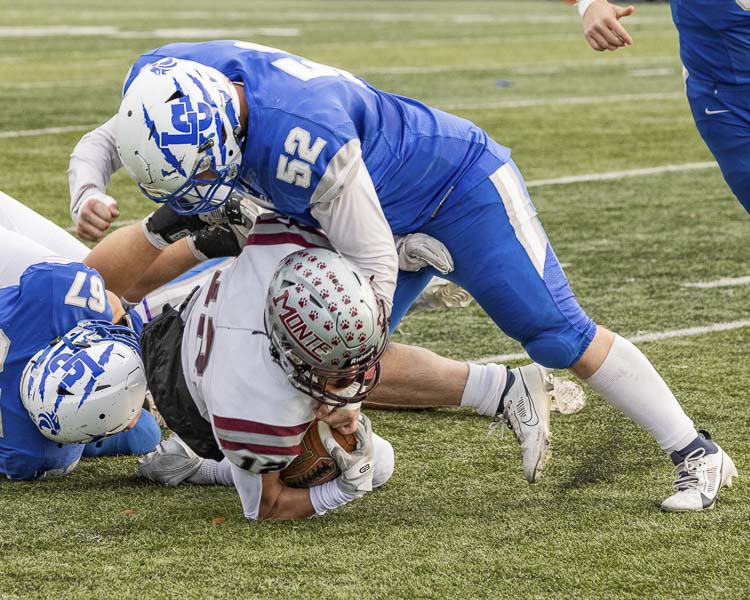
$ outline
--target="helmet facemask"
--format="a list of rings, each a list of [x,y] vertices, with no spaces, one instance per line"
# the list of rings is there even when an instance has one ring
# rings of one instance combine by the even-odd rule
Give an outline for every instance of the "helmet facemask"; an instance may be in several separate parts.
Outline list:
[[[293,386],[322,404],[337,407],[364,401],[380,382],[381,367],[380,362],[387,346],[386,342],[373,357],[362,364],[345,369],[328,369],[320,367],[312,367],[299,359],[291,345],[280,340],[276,333],[270,333],[272,355],[287,371],[289,380]]]

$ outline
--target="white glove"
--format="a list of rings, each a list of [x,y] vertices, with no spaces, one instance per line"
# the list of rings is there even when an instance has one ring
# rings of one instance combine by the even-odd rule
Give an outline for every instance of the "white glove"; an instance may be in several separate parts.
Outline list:
[[[396,246],[398,257],[399,269],[405,271],[417,271],[429,265],[442,274],[448,274],[454,270],[454,264],[451,254],[443,243],[427,234],[415,233],[396,238]]]
[[[337,484],[342,491],[355,497],[359,497],[372,490],[373,474],[373,460],[374,450],[372,438],[372,427],[369,418],[360,413],[356,434],[357,446],[356,450],[348,453],[337,443],[333,436],[327,437],[323,440],[326,448],[338,466],[342,474],[336,479]]]

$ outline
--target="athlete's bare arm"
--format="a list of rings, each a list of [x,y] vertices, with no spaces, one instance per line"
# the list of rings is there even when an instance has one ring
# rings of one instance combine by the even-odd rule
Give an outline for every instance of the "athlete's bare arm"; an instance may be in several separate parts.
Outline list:
[[[281,483],[279,472],[262,474],[262,491],[258,514],[258,520],[287,520],[308,518],[316,513],[310,499],[310,493],[308,489],[291,488]]]

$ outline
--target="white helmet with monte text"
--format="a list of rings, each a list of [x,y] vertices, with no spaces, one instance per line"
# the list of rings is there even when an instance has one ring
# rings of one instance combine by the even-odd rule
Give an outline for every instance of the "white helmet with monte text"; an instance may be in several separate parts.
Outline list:
[[[266,304],[266,324],[274,356],[288,371],[293,385],[321,402],[336,405],[359,402],[365,398],[379,382],[380,361],[388,343],[388,328],[384,304],[377,297],[370,283],[337,253],[323,248],[312,248],[294,252],[281,261],[272,277]],[[336,393],[330,384],[347,389]]]

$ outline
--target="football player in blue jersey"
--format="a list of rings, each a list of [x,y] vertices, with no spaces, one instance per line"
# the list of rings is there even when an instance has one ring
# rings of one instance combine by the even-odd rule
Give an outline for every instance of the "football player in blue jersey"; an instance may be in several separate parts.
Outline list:
[[[569,368],[612,404],[650,433],[688,477],[678,476],[675,493],[662,504],[664,510],[700,510],[713,506],[721,486],[730,485],[735,469],[730,457],[709,438],[699,433],[648,359],[632,343],[594,323],[578,304],[541,225],[522,178],[507,150],[474,124],[411,99],[380,91],[352,74],[277,49],[246,42],[218,41],[193,44],[171,44],[142,55],[127,74],[119,114],[84,138],[74,150],[69,171],[74,213],[78,202],[94,191],[103,194],[114,170],[122,165],[149,199],[167,204],[177,213],[192,214],[215,210],[234,194],[250,196],[257,203],[324,231],[335,248],[371,279],[395,326],[436,270],[430,267],[413,272],[399,271],[394,236],[422,233],[427,244],[437,240],[452,254],[455,270],[442,276],[466,289],[503,331],[520,342],[534,361],[550,368]],[[532,427],[547,420],[532,412],[517,427]],[[547,436],[537,436],[543,446]]]
[[[750,83],[750,0],[715,0],[700,2],[681,0],[670,0],[672,16],[679,34],[680,55],[684,68],[687,96],[693,117],[700,134],[717,161],[727,183],[746,211],[750,212],[750,103],[747,96]],[[578,7],[583,17],[586,38],[595,50],[614,50],[632,42],[618,23],[619,19],[632,13],[632,7],[624,9],[604,0],[579,0]]]
[[[161,432],[153,416],[142,408],[145,392],[145,381],[136,332],[129,328],[111,323],[124,314],[114,295],[109,299],[100,275],[81,262],[53,257],[53,252],[19,233],[2,227],[4,255],[11,259],[0,264],[0,473],[12,480],[32,480],[62,476],[73,470],[82,455],[143,454],[153,449],[161,438]]]

